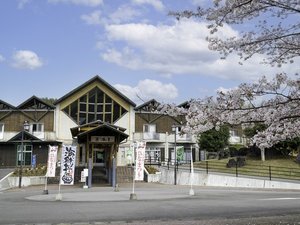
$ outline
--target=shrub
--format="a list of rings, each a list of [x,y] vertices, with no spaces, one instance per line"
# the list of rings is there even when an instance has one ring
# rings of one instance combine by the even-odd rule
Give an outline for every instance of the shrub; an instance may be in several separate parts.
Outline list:
[[[238,151],[235,147],[231,146],[230,146],[228,150],[229,150],[230,156],[230,157],[234,157],[238,156]]]
[[[26,167],[23,168],[22,172],[22,176],[44,176],[46,175],[47,167],[45,165],[41,164],[38,164],[36,168]],[[19,176],[20,168],[16,168],[13,174],[13,176]]]
[[[152,166],[147,165],[146,167],[145,165],[145,168],[148,172],[150,174],[156,174],[154,173],[159,172],[159,170]]]

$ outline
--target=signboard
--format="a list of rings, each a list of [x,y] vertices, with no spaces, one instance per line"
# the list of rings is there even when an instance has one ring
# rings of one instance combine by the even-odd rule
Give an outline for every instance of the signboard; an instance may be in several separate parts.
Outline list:
[[[177,162],[180,162],[184,160],[184,146],[177,146],[176,148],[176,152],[177,154],[176,153]]]
[[[47,167],[47,171],[46,176],[49,177],[55,177],[56,166],[57,156],[58,146],[49,146],[48,156]]]
[[[81,171],[81,180],[79,181],[84,182],[86,182],[86,177],[84,175],[84,171]]]
[[[146,143],[144,142],[138,142],[137,144],[136,155],[136,159],[135,176],[135,180],[144,180],[144,167],[145,153]]]
[[[36,155],[32,155],[31,167],[34,168],[36,167]]]
[[[91,142],[98,143],[114,143],[115,141],[115,137],[113,136],[91,136]]]
[[[74,183],[75,162],[76,160],[76,146],[63,146],[62,154],[61,159],[61,165],[60,180],[60,184],[63,185],[73,185]]]

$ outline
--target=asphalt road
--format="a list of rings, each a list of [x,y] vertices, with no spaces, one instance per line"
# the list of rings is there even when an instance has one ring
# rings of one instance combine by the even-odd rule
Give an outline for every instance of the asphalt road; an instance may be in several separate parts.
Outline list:
[[[300,191],[264,190],[223,188],[201,187],[194,187],[195,196],[188,196],[189,187],[182,186],[151,184],[137,184],[136,189],[138,200],[128,200],[132,189],[127,186],[121,187],[117,195],[122,195],[129,197],[122,200],[115,198],[110,201],[107,195],[115,196],[113,190],[107,187],[97,187],[87,190],[77,187],[62,187],[62,193],[74,198],[67,201],[58,201],[36,198],[33,200],[35,196],[41,195],[43,187],[34,187],[18,189],[14,189],[0,192],[0,224],[112,224],[151,225],[149,224],[162,225],[172,224],[176,225],[183,224],[191,225],[202,224],[208,225],[239,224],[243,225],[248,224],[263,224],[267,225],[278,224],[300,224]],[[52,186],[49,189],[50,194],[57,195],[57,187]],[[82,199],[78,200],[78,196],[86,196],[86,200]],[[148,193],[147,198],[142,197]],[[94,199],[90,198],[94,195]]]

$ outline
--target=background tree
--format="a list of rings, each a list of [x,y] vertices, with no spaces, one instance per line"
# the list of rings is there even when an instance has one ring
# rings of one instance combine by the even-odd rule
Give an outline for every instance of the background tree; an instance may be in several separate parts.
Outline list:
[[[48,104],[53,105],[54,105],[54,102],[58,99],[54,98],[43,97],[42,99],[41,97],[41,100]]]
[[[191,100],[189,109],[179,109],[170,104],[164,108],[170,114],[185,114],[187,121],[186,132],[197,134],[202,133],[215,127],[217,129],[223,124],[230,124],[235,125],[242,124],[251,126],[256,123],[263,123],[266,129],[258,132],[253,136],[252,140],[261,150],[261,158],[265,161],[265,149],[285,140],[291,140],[300,136],[300,80],[296,75],[276,74],[272,80],[262,77],[258,82],[251,84],[243,83],[233,90],[226,92],[218,92],[216,98],[212,97],[201,99]],[[293,63],[295,58],[300,57],[300,5],[298,0],[214,0],[214,6],[209,8],[199,8],[195,11],[173,12],[169,13],[179,19],[183,17],[189,18],[194,17],[204,20],[209,23],[208,27],[213,35],[225,24],[238,26],[242,29],[248,28],[238,37],[232,37],[225,40],[216,36],[207,37],[210,49],[219,52],[224,60],[230,54],[235,53],[240,56],[241,61],[246,60],[257,54],[261,54],[264,58],[263,63],[280,66],[285,63]],[[239,26],[246,24],[250,26]]]
[[[222,126],[218,131],[214,129],[209,130],[203,133],[198,137],[198,141],[200,148],[205,150],[209,152],[216,152],[222,150],[229,145],[229,136],[230,138],[229,130],[228,126]]]
[[[255,54],[265,54],[264,62],[279,66],[284,63],[294,63],[293,58],[300,56],[300,22],[299,18],[300,12],[300,7],[299,0],[214,0],[214,6],[208,8],[198,7],[196,11],[171,12],[170,14],[175,16],[179,19],[183,17],[194,17],[202,19],[209,23],[208,27],[213,35],[216,31],[225,24],[234,25],[240,29],[246,29],[242,32],[240,37],[234,37],[224,40],[218,37],[208,37],[209,45],[210,49],[215,50],[220,52],[224,58],[233,52],[237,52],[241,59],[246,60],[250,58]],[[249,26],[237,26],[241,24],[246,24]]]

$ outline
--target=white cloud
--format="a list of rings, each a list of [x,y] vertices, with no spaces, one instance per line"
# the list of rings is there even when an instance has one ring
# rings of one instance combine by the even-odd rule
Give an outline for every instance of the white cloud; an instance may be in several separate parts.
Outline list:
[[[133,20],[135,17],[140,15],[141,13],[138,11],[127,5],[123,5],[119,7],[114,13],[110,14],[110,16],[109,17],[112,23],[118,24],[122,22],[127,22]]]
[[[31,0],[19,0],[18,3],[18,9],[23,9],[26,4],[30,3]]]
[[[236,87],[232,88],[228,88],[220,87],[215,91],[218,92],[227,93],[236,89],[238,88]]]
[[[84,21],[89,25],[98,25],[102,24],[101,19],[101,11],[97,10],[95,11],[94,11],[87,15],[83,15],[82,14],[81,19]]]
[[[192,4],[199,6],[204,4],[206,1],[207,0],[192,0]]]
[[[133,5],[134,4],[141,5],[146,4],[150,5],[156,9],[156,10],[161,11],[165,8],[163,4],[160,0],[132,0]]]
[[[146,79],[141,81],[140,81],[137,86],[133,87],[127,85],[117,84],[113,86],[116,88],[126,96],[127,96],[132,100],[136,102],[139,102],[141,98],[142,100],[147,101],[154,98],[155,99],[159,101],[166,101],[174,99],[178,96],[178,91],[176,87],[172,84],[171,83],[165,84],[164,84],[159,81],[155,80]]]
[[[225,79],[244,80],[255,80],[262,75],[274,74],[279,69],[260,64],[262,60],[263,56],[259,55],[255,55],[242,66],[238,64],[240,59],[235,55],[231,55],[225,60],[221,60],[219,54],[208,49],[208,44],[205,38],[210,34],[206,24],[201,22],[190,20],[182,20],[171,25],[164,25],[160,24],[156,26],[148,24],[137,23],[119,24],[109,25],[105,26],[107,41],[115,45],[102,50],[102,58],[107,61],[134,70],[148,70],[165,75],[182,74],[193,74],[217,77]],[[240,34],[229,26],[224,25],[224,27],[218,31],[218,36],[226,37],[237,36]],[[294,70],[283,65],[282,69]]]
[[[12,66],[16,68],[23,69],[29,69],[33,70],[43,66],[43,64],[41,60],[36,53],[33,52],[28,50],[20,50],[16,52],[15,52],[13,56],[13,61]]]
[[[0,63],[5,61],[4,55],[3,57],[0,53]]]
[[[103,4],[103,0],[48,0],[48,2],[53,3],[68,3],[78,5],[82,5],[86,6],[95,7]]]

